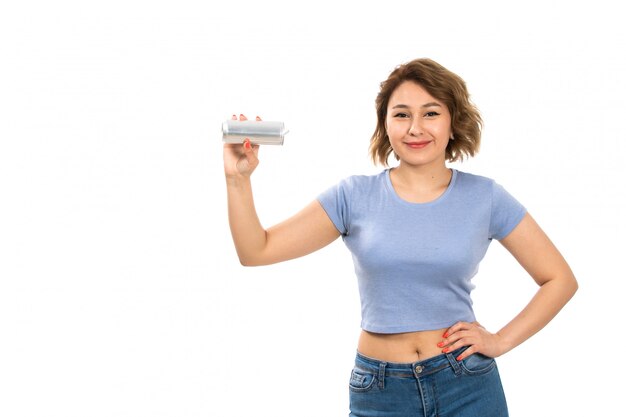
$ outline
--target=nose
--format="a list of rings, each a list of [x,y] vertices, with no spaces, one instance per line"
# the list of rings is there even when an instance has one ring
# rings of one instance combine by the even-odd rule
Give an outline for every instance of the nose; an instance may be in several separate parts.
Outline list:
[[[423,133],[422,128],[417,117],[412,122],[409,130],[409,134],[412,136],[418,136]]]

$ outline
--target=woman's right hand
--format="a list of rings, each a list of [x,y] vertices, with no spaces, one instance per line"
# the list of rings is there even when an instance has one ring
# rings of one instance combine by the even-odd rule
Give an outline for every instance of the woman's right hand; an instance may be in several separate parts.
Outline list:
[[[258,155],[259,145],[253,145],[247,137],[242,144],[224,144],[223,147],[225,176],[229,179],[245,178],[249,178],[259,163]],[[242,113],[238,119],[242,121],[247,119]],[[238,120],[234,114],[231,119]],[[261,122],[261,118],[257,116],[256,120]]]

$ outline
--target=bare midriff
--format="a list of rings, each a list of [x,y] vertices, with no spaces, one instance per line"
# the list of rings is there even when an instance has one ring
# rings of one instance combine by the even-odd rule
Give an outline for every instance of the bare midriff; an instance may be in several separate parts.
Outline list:
[[[409,363],[424,360],[442,354],[442,347],[437,346],[443,339],[443,335],[447,329],[443,329],[392,334],[386,334],[374,333],[363,330],[361,332],[358,345],[358,352],[368,357],[388,362]]]

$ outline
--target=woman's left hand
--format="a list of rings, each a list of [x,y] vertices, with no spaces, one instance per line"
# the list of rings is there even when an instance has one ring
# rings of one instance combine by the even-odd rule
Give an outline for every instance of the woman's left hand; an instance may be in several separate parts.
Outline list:
[[[462,352],[457,358],[459,361],[474,353],[479,353],[494,358],[500,356],[503,352],[500,335],[489,332],[477,322],[458,322],[449,328],[443,335],[443,340],[437,345],[442,348],[442,353],[448,353],[464,346],[469,346],[469,348]]]

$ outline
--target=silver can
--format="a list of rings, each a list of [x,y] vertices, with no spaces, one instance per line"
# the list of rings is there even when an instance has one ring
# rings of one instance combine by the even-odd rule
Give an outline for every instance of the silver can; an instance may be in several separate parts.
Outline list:
[[[243,121],[235,120],[229,120],[222,123],[223,143],[243,143],[245,138],[249,138],[252,144],[263,145],[283,145],[284,137],[288,132],[285,128],[284,122],[276,121],[263,121],[247,120]]]

